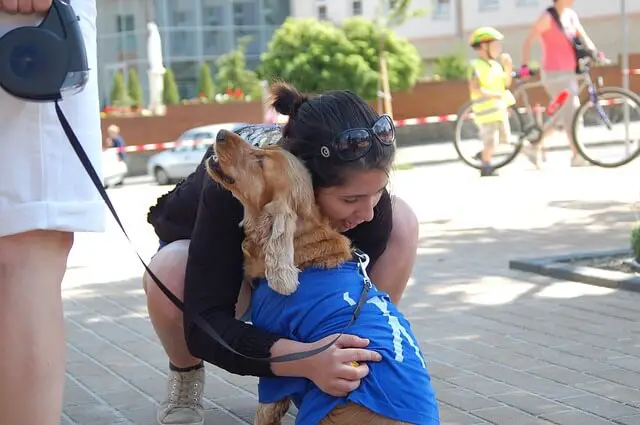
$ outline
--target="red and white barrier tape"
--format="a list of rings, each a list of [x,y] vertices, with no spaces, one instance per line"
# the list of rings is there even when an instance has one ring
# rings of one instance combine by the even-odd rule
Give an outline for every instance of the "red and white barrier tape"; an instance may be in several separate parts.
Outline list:
[[[126,146],[124,149],[120,148],[116,150],[123,150],[126,152],[131,152],[154,151],[170,149],[185,146],[193,146],[203,144],[208,145],[213,143],[213,139],[205,139],[197,141],[178,141],[140,145]],[[434,116],[396,120],[394,122],[396,127],[414,126],[421,125],[456,121],[459,117],[455,114],[450,114],[446,115]],[[603,100],[600,103],[607,106],[618,102],[613,99]],[[631,69],[627,72],[631,75],[640,75],[640,69]],[[279,119],[276,121],[281,124],[285,124],[287,120]],[[517,110],[521,113],[526,113],[526,108],[520,108]],[[541,106],[536,106],[535,110],[543,110],[546,108]]]

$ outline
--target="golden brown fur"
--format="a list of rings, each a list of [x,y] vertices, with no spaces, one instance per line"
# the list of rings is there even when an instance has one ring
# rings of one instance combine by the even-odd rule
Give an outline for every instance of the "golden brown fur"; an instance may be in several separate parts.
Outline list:
[[[243,224],[246,236],[242,246],[245,258],[245,275],[247,279],[266,277],[272,289],[287,296],[297,289],[297,272],[307,266],[334,267],[352,258],[350,240],[331,228],[327,219],[323,217],[316,204],[310,175],[302,163],[293,155],[278,147],[256,148],[251,146],[234,133],[220,132],[215,148],[217,159],[210,159],[206,164],[209,175],[229,190],[244,206]],[[367,423],[371,425],[399,425],[403,423],[385,418],[355,404],[346,404],[330,413],[321,424],[341,425]],[[270,405],[259,404],[255,419],[255,425],[278,425],[288,410],[290,401],[286,399]]]

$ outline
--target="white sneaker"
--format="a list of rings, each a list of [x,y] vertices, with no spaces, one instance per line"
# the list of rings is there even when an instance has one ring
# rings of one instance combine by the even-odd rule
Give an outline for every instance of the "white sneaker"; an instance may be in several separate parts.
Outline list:
[[[525,144],[527,145],[523,146],[522,152],[525,156],[536,168],[540,168],[539,161],[539,149],[537,149],[537,147],[530,144]]]
[[[178,372],[173,370],[169,370],[167,385],[167,397],[158,409],[157,416],[158,424],[163,425],[204,425],[204,419],[203,394],[205,379],[205,369],[204,367],[187,372]]]
[[[581,155],[577,155],[571,158],[571,167],[581,167],[588,166],[590,165]]]

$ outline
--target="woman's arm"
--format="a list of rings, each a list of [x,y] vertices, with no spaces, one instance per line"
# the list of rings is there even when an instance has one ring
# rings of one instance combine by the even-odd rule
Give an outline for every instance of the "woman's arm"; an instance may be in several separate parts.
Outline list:
[[[576,30],[578,35],[582,40],[587,48],[593,52],[597,52],[597,49],[594,43],[585,30],[581,23],[576,13],[575,16],[575,22]]]
[[[271,355],[270,348],[280,338],[236,319],[235,307],[243,278],[243,254],[241,248],[243,231],[239,224],[243,215],[242,206],[230,193],[205,176],[202,193],[191,240],[185,278],[184,300],[186,309],[203,317],[222,337],[234,349],[250,357],[267,358]],[[235,374],[261,376],[274,376],[269,363],[246,359],[229,351],[216,342],[185,317],[185,337],[191,354]]]
[[[523,44],[522,55],[522,64],[527,64],[530,60],[530,49],[532,44],[541,34],[549,29],[552,23],[551,21],[552,19],[548,12],[543,13],[539,19],[534,23],[526,37]]]

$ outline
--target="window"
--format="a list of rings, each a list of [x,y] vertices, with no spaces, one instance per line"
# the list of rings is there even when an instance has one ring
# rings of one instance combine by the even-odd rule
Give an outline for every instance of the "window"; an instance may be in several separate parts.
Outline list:
[[[539,0],[517,0],[515,4],[519,7],[534,6],[538,6],[539,4]]]
[[[183,29],[176,29],[168,31],[170,51],[169,54],[172,57],[195,57],[196,55],[197,36],[195,31],[191,29],[187,30]]]
[[[233,15],[234,25],[242,26],[243,25],[258,25],[258,16],[257,5],[255,1],[251,2],[247,1],[237,1],[233,5]]]
[[[284,21],[290,14],[290,0],[264,0],[263,10],[263,23],[270,26],[277,26],[281,25]]]
[[[495,11],[499,9],[500,7],[500,1],[498,0],[479,0],[479,11],[482,12]]]
[[[325,5],[321,5],[319,6],[318,7],[318,19],[321,20],[326,20],[328,19],[327,10],[327,6]]]
[[[246,47],[246,55],[258,54],[262,53],[261,44],[261,30],[247,29],[236,29],[235,31],[236,45],[238,40],[244,37],[250,37],[250,40]]]
[[[118,56],[123,59],[129,58],[133,58],[137,56],[137,43],[135,31],[135,20],[134,15],[116,15],[116,26],[118,34]]]
[[[363,11],[362,10],[362,1],[353,1],[352,4],[352,13],[354,16],[361,15],[362,15]]]
[[[433,19],[441,20],[449,19],[451,15],[451,0],[433,0],[433,13],[432,15]]]
[[[205,29],[202,33],[204,54],[208,56],[215,56],[223,54],[229,51],[229,41],[231,38],[232,30],[226,28],[224,29]]]
[[[116,19],[117,23],[117,32],[134,31],[135,27],[135,22],[134,15],[117,15]]]
[[[204,26],[219,26],[225,24],[225,18],[224,7],[220,5],[216,6],[203,6],[203,15],[202,17]]]

